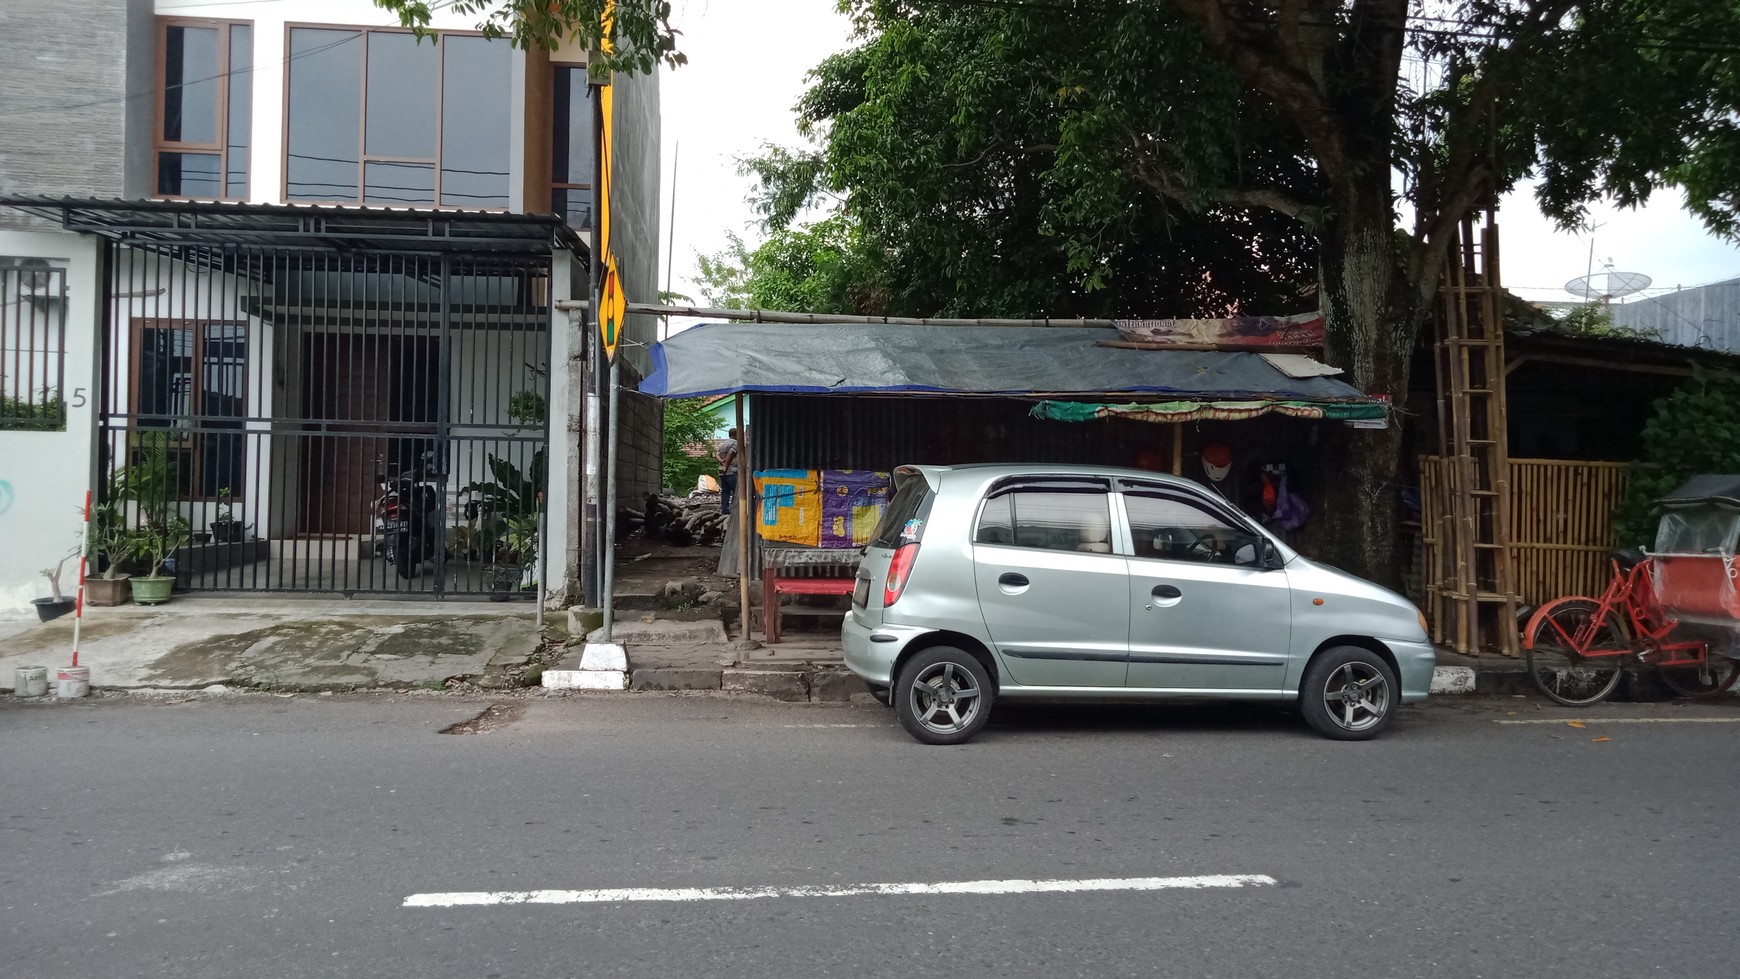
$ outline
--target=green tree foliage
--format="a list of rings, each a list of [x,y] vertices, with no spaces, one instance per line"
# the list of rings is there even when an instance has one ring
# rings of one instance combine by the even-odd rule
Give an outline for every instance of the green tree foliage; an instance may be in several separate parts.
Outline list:
[[[663,445],[663,477],[665,484],[679,494],[686,494],[694,489],[699,478],[703,474],[717,476],[719,472],[717,460],[711,452],[711,440],[714,436],[717,422],[713,414],[706,410],[706,398],[668,400],[664,402]],[[705,447],[708,451],[699,457],[691,455],[687,450],[691,446]]]
[[[725,307],[871,315],[885,315],[888,293],[886,263],[880,251],[868,246],[850,215],[838,214],[810,224],[773,229],[767,240],[751,251],[736,234],[728,235],[728,249],[711,256],[698,256],[698,274],[706,300]]]
[[[1683,387],[1657,401],[1644,431],[1645,456],[1631,465],[1627,492],[1616,516],[1616,533],[1621,546],[1648,546],[1654,542],[1656,521],[1651,504],[1680,485],[1691,476],[1703,473],[1740,473],[1740,379],[1732,376],[1696,377]]]
[[[1117,12],[925,3],[863,3],[852,4],[859,45],[820,63],[800,107],[800,127],[822,140],[816,153],[773,150],[748,164],[760,183],[762,212],[776,229],[830,192],[886,268],[888,314],[937,316],[1219,315],[1241,307],[1290,313],[1311,307],[1303,294],[1314,274],[1313,242],[1283,215],[1220,206],[1231,191],[1186,189],[1189,179],[1132,164],[1132,147],[1153,139],[1179,148],[1186,171],[1206,166],[1272,174],[1282,185],[1312,180],[1272,113],[1241,99],[1234,78],[1197,48],[1181,62],[1178,44],[1152,42],[1188,25],[1158,4],[1114,6]],[[1235,162],[1190,151],[1229,126],[1240,132]]]
[[[1364,391],[1405,398],[1414,347],[1437,292],[1447,248],[1462,218],[1524,177],[1537,178],[1542,211],[1571,226],[1602,193],[1635,204],[1663,185],[1683,187],[1716,231],[1734,231],[1739,80],[1729,57],[1740,44],[1740,5],[1696,0],[1351,0],[841,0],[858,28],[854,48],[820,63],[798,111],[819,146],[811,161],[790,153],[763,166],[768,217],[789,215],[805,181],[841,196],[871,243],[890,249],[891,312],[970,315],[1211,315],[1233,308],[1283,313],[1317,305],[1326,315],[1326,358]],[[1393,580],[1396,561],[1393,510],[1402,432],[1325,429],[1318,481],[1327,494],[1308,530],[1313,551],[1371,576]],[[1301,297],[1300,282],[1315,279],[1316,296]]]
[[[429,28],[432,13],[438,10],[476,17],[475,29],[490,38],[507,38],[515,47],[552,49],[569,39],[596,53],[588,65],[599,75],[615,72],[649,73],[662,64],[674,67],[687,63],[687,57],[677,49],[678,32],[671,23],[672,6],[665,0],[626,0],[620,4],[610,0],[434,0],[373,0],[374,4],[398,16],[402,24],[420,35],[435,33]],[[606,9],[613,13],[608,36],[603,28]],[[604,39],[612,42],[609,54],[600,50]]]

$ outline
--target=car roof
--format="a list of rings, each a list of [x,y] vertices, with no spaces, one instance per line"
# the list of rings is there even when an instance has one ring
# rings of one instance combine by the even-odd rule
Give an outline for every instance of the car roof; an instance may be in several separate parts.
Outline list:
[[[1202,484],[1184,477],[1135,468],[1076,464],[1014,463],[975,463],[949,466],[935,465],[915,465],[898,467],[923,472],[932,486],[938,486],[951,475],[958,475],[983,481],[1016,476],[1098,476],[1110,478],[1120,478],[1180,486],[1201,490]]]

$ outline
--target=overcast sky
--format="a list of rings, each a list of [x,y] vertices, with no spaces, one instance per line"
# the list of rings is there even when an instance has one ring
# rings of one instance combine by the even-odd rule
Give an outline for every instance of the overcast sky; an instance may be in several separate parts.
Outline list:
[[[804,74],[825,56],[847,46],[850,24],[836,12],[834,0],[675,0],[673,17],[690,64],[664,74],[662,89],[665,226],[660,230],[668,255],[674,255],[674,290],[700,299],[693,282],[696,253],[711,254],[724,248],[727,232],[736,231],[753,245],[758,236],[745,197],[752,181],[736,174],[733,159],[755,154],[763,143],[798,144],[792,107],[804,89]],[[1711,237],[1683,209],[1682,195],[1670,189],[1636,212],[1600,206],[1590,209],[1594,231],[1582,235],[1558,233],[1538,215],[1527,192],[1510,195],[1501,210],[1502,274],[1509,289],[1530,300],[1565,300],[1564,283],[1589,271],[1593,241],[1593,269],[1647,274],[1654,280],[1649,294],[1740,276],[1740,249]],[[672,186],[676,193],[675,230],[670,232]]]

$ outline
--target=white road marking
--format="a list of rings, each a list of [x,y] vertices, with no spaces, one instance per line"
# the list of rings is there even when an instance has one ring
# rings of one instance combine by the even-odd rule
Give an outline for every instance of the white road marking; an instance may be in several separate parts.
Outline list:
[[[1277,880],[1266,875],[1207,875],[1203,876],[1052,880],[1014,879],[927,883],[876,883],[834,886],[817,885],[772,887],[646,888],[472,892],[445,892],[414,894],[405,898],[402,907],[446,907],[521,904],[568,904],[579,903],[732,901],[784,897],[846,897],[868,895],[889,896],[959,894],[985,895],[1257,887],[1277,885]]]
[[[1592,717],[1587,719],[1579,718],[1535,719],[1495,719],[1494,723],[1502,725],[1564,725],[1575,719],[1587,725],[1612,724],[1667,724],[1708,723],[1713,724],[1740,723],[1740,717],[1704,717],[1656,718],[1642,717],[1620,718],[1604,718]]]
[[[863,728],[888,727],[893,725],[879,724],[834,723],[830,724],[788,724],[782,725],[783,728],[792,729],[844,728]]]

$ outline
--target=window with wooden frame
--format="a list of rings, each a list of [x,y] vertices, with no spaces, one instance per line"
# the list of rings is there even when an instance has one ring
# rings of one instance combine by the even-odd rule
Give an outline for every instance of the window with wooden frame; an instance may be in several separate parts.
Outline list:
[[[154,148],[156,196],[167,198],[246,200],[249,191],[253,44],[252,24],[244,22],[159,18],[158,23],[157,93]]]
[[[552,210],[565,218],[569,226],[577,230],[591,229],[593,208],[592,179],[596,164],[594,121],[591,90],[585,65],[553,65],[554,85],[552,104],[551,137]]]
[[[132,323],[132,359],[131,394],[132,424],[137,431],[167,431],[178,493],[195,500],[218,499],[226,489],[232,498],[241,499],[245,485],[245,420],[247,416],[247,323],[168,319],[135,319]]]
[[[512,106],[510,45],[475,35],[444,32],[437,43],[397,30],[293,27],[288,31],[285,148],[285,200],[502,209],[509,207],[510,118]]]

